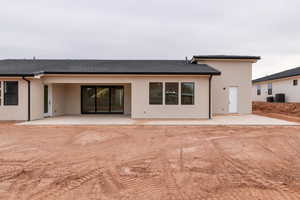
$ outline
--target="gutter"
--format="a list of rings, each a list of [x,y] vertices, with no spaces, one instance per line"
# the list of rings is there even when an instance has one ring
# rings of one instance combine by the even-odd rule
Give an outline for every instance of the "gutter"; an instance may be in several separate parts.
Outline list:
[[[211,100],[211,82],[213,75],[210,75],[209,80],[209,119],[212,119],[212,115],[211,108],[212,105]]]
[[[26,81],[28,86],[28,117],[27,121],[30,121],[31,119],[31,84],[30,80],[26,79],[23,75],[22,79]]]

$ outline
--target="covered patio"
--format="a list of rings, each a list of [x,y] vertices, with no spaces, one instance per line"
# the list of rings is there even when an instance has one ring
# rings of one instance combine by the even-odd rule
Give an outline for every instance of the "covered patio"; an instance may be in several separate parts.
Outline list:
[[[101,81],[88,83],[84,82],[85,83],[57,83],[58,81],[55,83],[51,82],[47,82],[44,86],[44,117],[75,116],[82,114],[116,114],[131,115],[131,83],[126,83],[110,82],[102,83]]]
[[[246,115],[229,115],[215,116],[212,120],[206,119],[133,119],[128,115],[115,115],[99,114],[97,115],[68,115],[46,118],[38,120],[26,122],[18,123],[18,125],[179,125],[193,125],[197,126],[206,125],[264,125],[277,126],[288,125],[300,125],[299,123],[293,122],[272,118],[252,114]]]

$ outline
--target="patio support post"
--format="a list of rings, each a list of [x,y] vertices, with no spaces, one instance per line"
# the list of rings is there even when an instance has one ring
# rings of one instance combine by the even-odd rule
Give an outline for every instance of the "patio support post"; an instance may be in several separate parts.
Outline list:
[[[27,121],[30,121],[31,119],[31,90],[30,86],[31,88],[31,84],[30,80],[29,80],[24,77],[21,78],[26,81],[28,86],[28,117]]]

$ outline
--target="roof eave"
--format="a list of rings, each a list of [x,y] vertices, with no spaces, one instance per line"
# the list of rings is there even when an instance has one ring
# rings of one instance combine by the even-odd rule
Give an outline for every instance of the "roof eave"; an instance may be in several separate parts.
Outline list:
[[[32,77],[35,75],[33,74],[0,74],[0,77]]]
[[[201,72],[197,73],[193,72],[155,72],[58,72],[52,71],[54,72],[40,72],[35,74],[35,75],[39,75],[56,74],[61,74],[65,75],[70,74],[70,75],[74,74],[95,75],[134,75],[221,75],[221,72],[218,71],[214,72]]]

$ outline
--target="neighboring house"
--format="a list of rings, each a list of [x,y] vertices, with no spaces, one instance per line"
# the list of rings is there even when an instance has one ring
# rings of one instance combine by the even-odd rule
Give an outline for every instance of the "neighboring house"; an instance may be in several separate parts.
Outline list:
[[[211,118],[212,114],[240,113],[245,114],[251,113],[251,88],[252,66],[260,57],[248,56],[194,56],[191,61],[169,60],[35,60],[0,60],[0,120],[32,120],[61,115],[98,114],[120,114],[129,115],[133,118]]]
[[[300,102],[300,67],[297,67],[292,69],[277,73],[271,75],[256,79],[251,82],[253,83],[252,90],[252,97],[253,101],[266,101],[266,98],[270,96],[274,96],[281,93],[285,94],[285,98],[286,102]]]

